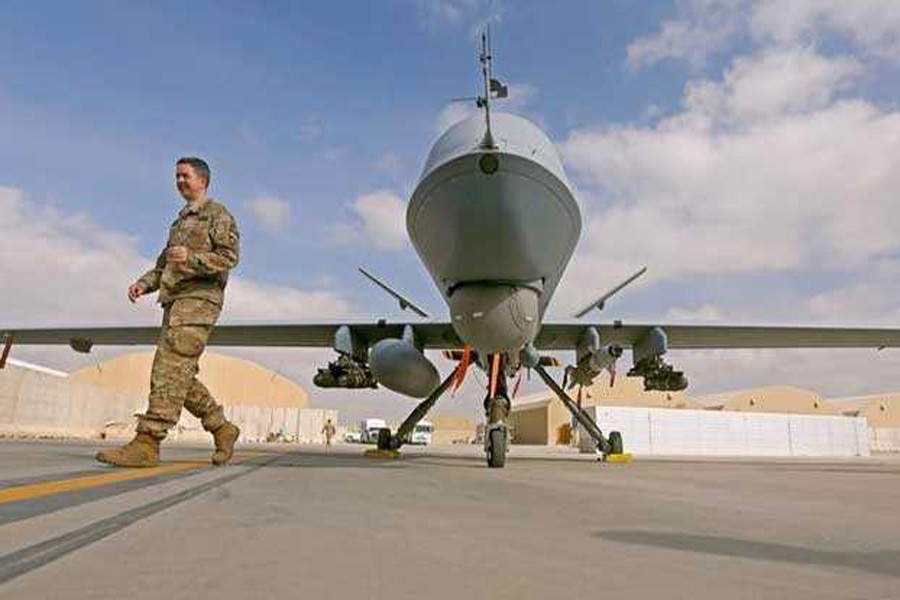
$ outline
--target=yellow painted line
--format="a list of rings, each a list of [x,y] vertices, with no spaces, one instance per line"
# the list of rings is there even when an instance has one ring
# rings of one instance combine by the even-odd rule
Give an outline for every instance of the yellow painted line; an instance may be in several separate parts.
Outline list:
[[[110,484],[149,478],[161,475],[177,473],[211,466],[208,460],[196,460],[192,461],[181,461],[156,467],[144,468],[129,468],[117,469],[113,472],[64,480],[48,481],[0,489],[0,504],[34,499],[66,492],[77,491]],[[261,453],[243,453],[234,455],[232,464],[238,464]]]
[[[368,449],[364,452],[364,456],[372,458],[382,458],[395,459],[400,457],[400,452],[397,450]]]
[[[625,453],[623,454],[613,454],[607,455],[605,460],[606,462],[628,464],[632,462],[633,458],[631,454]]]
[[[122,469],[115,472],[64,480],[42,482],[13,487],[0,490],[0,504],[43,497],[60,493],[76,491],[120,482],[143,479],[160,475],[181,472],[207,466],[208,462],[193,461],[181,462],[157,467],[134,469]]]

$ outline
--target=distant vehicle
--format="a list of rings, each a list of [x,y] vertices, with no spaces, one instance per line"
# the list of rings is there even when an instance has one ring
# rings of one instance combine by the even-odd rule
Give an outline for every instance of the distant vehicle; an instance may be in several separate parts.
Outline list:
[[[361,421],[360,425],[361,437],[361,441],[364,443],[377,443],[380,430],[387,427],[386,421],[384,419],[372,418],[368,418]]]
[[[432,443],[432,437],[434,428],[431,422],[423,420],[416,425],[411,434],[410,441],[411,444],[424,445],[428,445]]]
[[[362,433],[355,431],[348,431],[344,436],[344,443],[363,443],[363,438]]]

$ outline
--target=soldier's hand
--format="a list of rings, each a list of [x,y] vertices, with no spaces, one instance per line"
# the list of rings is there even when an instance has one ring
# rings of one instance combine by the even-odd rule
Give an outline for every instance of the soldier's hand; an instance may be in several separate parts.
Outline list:
[[[167,251],[167,261],[176,264],[186,263],[188,258],[188,249],[183,246],[172,246]]]
[[[141,284],[135,283],[128,288],[128,297],[131,302],[135,303],[138,298],[145,294],[145,289]]]

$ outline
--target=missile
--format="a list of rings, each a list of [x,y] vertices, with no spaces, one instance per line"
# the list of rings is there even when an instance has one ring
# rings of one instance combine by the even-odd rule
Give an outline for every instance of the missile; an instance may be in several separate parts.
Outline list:
[[[601,347],[596,351],[585,354],[575,367],[569,367],[567,371],[570,388],[576,385],[591,385],[596,378],[605,370],[614,371],[616,361],[620,358],[623,352],[623,348],[616,344],[610,344]]]
[[[369,357],[369,363],[373,376],[378,383],[395,392],[417,398],[427,397],[440,383],[439,373],[434,365],[414,344],[402,339],[391,338],[379,341],[372,347]]]

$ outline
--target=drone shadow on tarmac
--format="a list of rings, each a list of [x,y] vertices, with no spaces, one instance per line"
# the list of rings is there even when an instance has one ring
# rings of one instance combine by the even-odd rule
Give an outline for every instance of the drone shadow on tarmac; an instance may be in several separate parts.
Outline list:
[[[633,530],[606,530],[593,533],[594,537],[610,541],[706,554],[755,560],[827,567],[840,567],[900,578],[900,550],[854,551],[837,551],[768,542],[753,541],[736,538],[682,533]]]
[[[429,464],[438,464],[455,468],[462,468],[485,469],[484,460],[480,458],[468,456],[434,456],[426,454],[404,454],[396,458],[389,458],[367,457],[362,454],[313,452],[285,452],[268,464],[265,468],[324,468],[328,469],[339,468],[367,468],[380,469],[403,468],[406,463]]]

